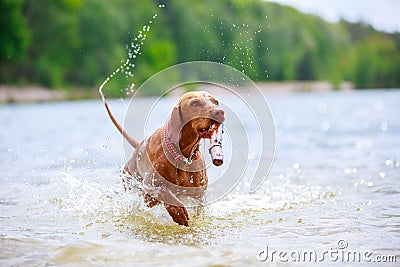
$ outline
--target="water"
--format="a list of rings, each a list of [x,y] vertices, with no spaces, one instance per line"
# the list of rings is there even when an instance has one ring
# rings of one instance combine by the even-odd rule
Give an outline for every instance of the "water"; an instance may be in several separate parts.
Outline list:
[[[158,15],[155,13],[152,17],[152,19],[148,21],[147,25],[142,26],[142,29],[138,31],[136,35],[132,37],[131,43],[124,45],[127,53],[126,59],[121,61],[122,64],[113,71],[103,82],[98,89],[104,103],[105,101],[105,96],[102,89],[106,88],[107,83],[112,79],[118,74],[123,74],[127,80],[128,80],[134,76],[133,71],[136,65],[135,64],[136,58],[141,55],[141,50],[147,37],[147,34],[150,32],[151,28],[150,26],[157,17]],[[135,84],[131,82],[128,82],[129,85],[123,90],[127,96],[133,94],[134,90]],[[157,6],[161,9],[165,7],[164,3]]]
[[[400,119],[400,90],[373,90],[369,91],[291,94],[267,96],[276,122],[277,143],[276,158],[267,182],[255,194],[249,195],[245,181],[237,187],[225,198],[205,208],[204,213],[191,212],[191,226],[187,228],[175,225],[161,207],[150,209],[143,206],[135,193],[124,193],[119,174],[124,165],[122,139],[108,118],[100,100],[36,104],[17,104],[0,106],[0,121],[2,128],[0,135],[0,266],[90,265],[163,266],[268,265],[270,258],[265,262],[259,261],[258,255],[267,245],[270,250],[297,250],[312,249],[318,252],[337,247],[338,240],[344,240],[351,250],[370,250],[376,255],[396,255],[399,262],[400,234],[400,210],[399,206],[400,184]],[[127,107],[127,102],[114,100],[109,103],[120,122]],[[140,138],[143,133],[141,121],[142,114],[138,114],[138,129],[131,134]],[[137,103],[144,106],[152,104],[154,99],[144,98]],[[163,123],[165,114],[161,115],[159,125]]]

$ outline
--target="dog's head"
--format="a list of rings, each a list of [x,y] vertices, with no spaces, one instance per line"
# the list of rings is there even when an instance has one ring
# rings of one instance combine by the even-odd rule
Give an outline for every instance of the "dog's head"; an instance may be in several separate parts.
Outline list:
[[[176,128],[170,132],[179,133],[182,128],[186,125],[190,125],[193,130],[202,138],[211,138],[210,126],[214,124],[220,124],[225,120],[224,111],[219,105],[218,100],[213,96],[207,92],[203,91],[195,91],[186,93],[181,97],[178,103],[174,108],[171,115],[171,128]]]

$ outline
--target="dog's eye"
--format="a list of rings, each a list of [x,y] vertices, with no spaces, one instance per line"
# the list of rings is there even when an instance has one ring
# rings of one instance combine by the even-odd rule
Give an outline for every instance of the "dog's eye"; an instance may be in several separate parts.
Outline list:
[[[195,100],[191,102],[191,105],[194,106],[200,106],[200,102],[197,100]]]
[[[214,103],[215,105],[219,105],[219,104],[218,100],[215,100]]]

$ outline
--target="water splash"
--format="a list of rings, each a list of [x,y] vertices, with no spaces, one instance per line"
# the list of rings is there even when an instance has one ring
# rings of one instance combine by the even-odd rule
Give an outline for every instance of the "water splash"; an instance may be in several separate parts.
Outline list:
[[[100,86],[98,90],[101,96],[104,104],[105,102],[105,96],[103,92],[104,86],[114,77],[119,73],[124,74],[126,78],[130,78],[134,76],[133,71],[135,67],[135,61],[140,54],[148,33],[150,32],[151,28],[149,25],[156,19],[158,15],[154,14],[151,20],[148,21],[148,24],[143,26],[141,30],[139,30],[137,34],[130,43],[126,45],[127,57],[125,60],[122,60],[122,64],[113,71],[103,82]],[[125,89],[126,95],[129,95],[133,93],[135,86],[134,82]],[[159,5],[158,8],[164,8],[166,5]]]
[[[78,222],[71,231],[79,236],[99,236],[103,239],[123,237],[130,237],[145,241],[158,242],[169,244],[195,245],[204,244],[216,244],[228,237],[236,236],[241,233],[266,225],[273,226],[290,219],[291,215],[286,212],[293,210],[300,212],[308,207],[333,201],[335,193],[318,186],[295,185],[285,177],[274,182],[270,181],[269,186],[257,194],[247,195],[242,194],[243,188],[219,202],[200,210],[190,209],[191,227],[182,227],[174,223],[162,205],[151,208],[147,207],[140,195],[134,191],[124,192],[120,182],[106,187],[103,183],[83,179],[79,179],[64,172],[62,175],[51,180],[46,187],[50,193],[39,201],[47,199],[50,206],[44,210],[50,211],[59,220],[65,221]]]
[[[254,64],[255,64],[254,60],[258,60],[251,57],[254,53],[254,49],[259,48],[262,41],[260,35],[263,29],[263,25],[259,25],[257,28],[253,28],[251,24],[245,23],[232,23],[231,31],[238,31],[240,39],[232,44],[227,44],[232,46],[235,52],[235,59],[238,63],[239,70],[246,74],[246,71],[254,71]]]

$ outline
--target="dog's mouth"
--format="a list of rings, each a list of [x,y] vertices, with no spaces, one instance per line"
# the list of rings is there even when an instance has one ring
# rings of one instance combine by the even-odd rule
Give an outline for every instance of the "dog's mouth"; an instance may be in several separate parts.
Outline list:
[[[210,139],[213,132],[212,126],[215,125],[220,125],[220,123],[214,120],[210,119],[208,119],[208,122],[206,127],[201,127],[198,131],[199,136],[202,138],[206,139]]]

